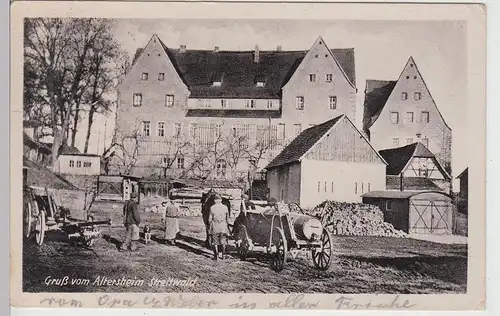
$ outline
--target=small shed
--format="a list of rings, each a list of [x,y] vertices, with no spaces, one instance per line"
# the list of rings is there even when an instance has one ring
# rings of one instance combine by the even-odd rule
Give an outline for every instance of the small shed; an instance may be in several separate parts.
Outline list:
[[[452,234],[453,218],[453,213],[452,198],[447,194],[441,191],[373,191],[362,195],[362,201],[366,204],[377,205],[384,214],[384,221],[390,223],[397,229],[412,234],[428,234],[443,235]]]
[[[97,200],[112,200],[116,201],[123,200],[130,200],[130,194],[134,191],[139,192],[138,178],[133,177],[129,176],[111,175],[100,175],[98,181]]]

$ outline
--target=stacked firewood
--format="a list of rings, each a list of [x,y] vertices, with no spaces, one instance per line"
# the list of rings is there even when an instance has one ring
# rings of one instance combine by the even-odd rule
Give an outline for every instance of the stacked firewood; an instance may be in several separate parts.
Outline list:
[[[318,217],[331,233],[335,235],[360,236],[375,236],[398,237],[406,237],[405,233],[394,228],[392,224],[384,222],[383,212],[377,207],[372,205],[357,203],[348,203],[331,201],[327,200],[317,206],[311,211],[311,215]]]

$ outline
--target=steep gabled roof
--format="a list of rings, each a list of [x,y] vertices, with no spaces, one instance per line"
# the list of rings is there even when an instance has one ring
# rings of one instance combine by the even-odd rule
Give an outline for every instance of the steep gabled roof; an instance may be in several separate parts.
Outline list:
[[[410,56],[399,76],[397,81],[375,80],[367,80],[366,85],[364,106],[363,125],[363,130],[366,131],[373,125],[378,118],[386,103],[394,88],[398,81],[402,79],[405,71],[409,65],[415,69],[429,95],[430,98],[434,104],[439,115],[447,128],[451,129],[447,124],[434,99],[425,81],[412,56]]]
[[[159,41],[182,80],[189,89],[191,97],[216,98],[226,97],[237,98],[279,98],[282,88],[289,80],[305,56],[308,51],[259,51],[259,63],[254,62],[254,51],[219,51],[215,52],[211,50],[184,50],[168,48],[160,39]],[[331,49],[330,51],[350,82],[355,86],[355,64],[353,47],[344,49]],[[221,86],[213,87],[214,76],[223,78]],[[256,80],[265,78],[263,87],[257,87]],[[134,64],[141,54],[142,50],[138,49],[134,58]]]
[[[417,142],[402,147],[387,149],[378,151],[388,164],[386,172],[387,175],[400,175],[413,157],[431,158],[442,174],[449,179],[452,179],[449,175],[439,163],[434,155],[426,146],[419,142]]]
[[[367,80],[366,84],[364,105],[363,122],[363,130],[368,130],[376,120],[381,112],[389,97],[397,81],[375,80]]]
[[[269,163],[266,169],[268,169],[294,162],[299,161],[302,157],[311,148],[320,140],[322,136],[330,130],[344,115],[339,116],[334,118],[321,124],[313,126],[303,131],[287,146]]]

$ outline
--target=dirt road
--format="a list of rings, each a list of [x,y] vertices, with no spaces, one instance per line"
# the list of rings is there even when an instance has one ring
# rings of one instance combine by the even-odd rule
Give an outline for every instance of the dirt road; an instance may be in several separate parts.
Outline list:
[[[229,260],[217,261],[211,260],[212,253],[203,247],[204,229],[201,217],[181,218],[181,235],[177,246],[168,246],[161,243],[156,238],[148,245],[142,244],[137,252],[119,252],[117,248],[124,235],[124,227],[113,227],[103,230],[104,235],[93,247],[88,249],[70,245],[61,234],[50,232],[41,248],[28,240],[23,247],[23,289],[27,292],[208,292],[216,293],[227,292],[282,293],[298,292],[310,293],[465,293],[467,276],[467,247],[463,245],[445,245],[410,239],[363,237],[335,237],[336,259],[329,271],[322,272],[315,269],[311,260],[305,254],[288,263],[284,271],[277,273],[270,269],[265,258],[256,254],[247,261],[240,261],[233,251]],[[159,223],[159,214],[149,214],[148,222]],[[153,235],[161,238],[160,225],[153,224]],[[113,280],[117,282],[129,280],[129,285],[105,285]]]

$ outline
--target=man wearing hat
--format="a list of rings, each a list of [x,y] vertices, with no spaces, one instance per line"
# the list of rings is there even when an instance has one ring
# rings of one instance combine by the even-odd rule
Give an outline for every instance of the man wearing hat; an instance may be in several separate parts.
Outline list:
[[[134,191],[131,193],[130,198],[125,204],[123,210],[124,221],[124,225],[126,228],[126,235],[125,240],[122,244],[120,249],[121,251],[129,249],[133,251],[137,250],[137,243],[139,239],[139,225],[141,221],[139,212],[138,207],[138,193]]]
[[[212,240],[212,245],[214,248],[214,260],[218,259],[220,254],[222,259],[224,259],[225,252],[225,248],[227,243],[227,237],[229,234],[229,229],[228,225],[229,219],[229,211],[228,207],[222,204],[222,199],[220,195],[216,195],[214,199],[215,203],[210,209],[209,220],[209,229]],[[219,246],[221,251],[219,252]]]

